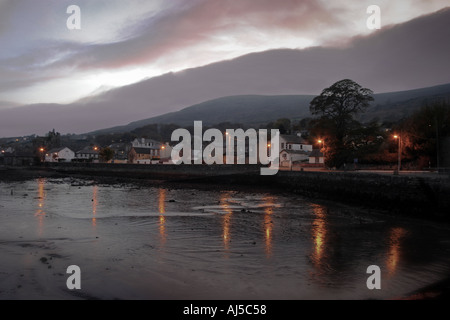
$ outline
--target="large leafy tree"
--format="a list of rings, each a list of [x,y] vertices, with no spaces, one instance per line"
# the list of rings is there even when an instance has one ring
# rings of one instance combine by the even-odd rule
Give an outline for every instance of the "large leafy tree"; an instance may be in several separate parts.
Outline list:
[[[400,123],[400,124],[393,129],[402,136],[403,156],[408,160],[418,162],[419,166],[428,166],[429,164],[436,166],[438,162],[438,156],[441,157],[443,152],[441,144],[442,138],[450,135],[450,104],[444,101],[428,104],[422,107]]]
[[[108,147],[104,147],[106,148],[102,148],[99,153],[100,160],[103,162],[108,162],[113,159],[114,155],[115,155],[115,151],[112,149]]]
[[[369,106],[370,102],[374,100],[372,96],[372,90],[362,87],[354,81],[348,79],[344,79],[323,90],[321,94],[313,99],[310,103],[310,110],[313,116],[319,116],[314,123],[314,131],[318,132],[322,131],[326,142],[326,156],[327,164],[331,166],[340,166],[349,158],[352,151],[350,146],[355,144],[351,142],[352,132],[361,128],[361,124],[354,118],[357,114],[363,112]]]

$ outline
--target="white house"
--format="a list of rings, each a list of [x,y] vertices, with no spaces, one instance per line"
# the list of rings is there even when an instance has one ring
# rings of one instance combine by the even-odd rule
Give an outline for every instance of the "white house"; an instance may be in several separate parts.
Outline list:
[[[45,162],[70,162],[75,158],[75,154],[73,151],[66,147],[63,147],[59,148],[55,148],[48,151],[45,155]]]
[[[98,162],[99,156],[99,151],[98,147],[87,147],[77,152],[76,153],[76,161],[81,162]]]
[[[137,138],[131,142],[133,148],[145,148],[160,149],[160,148],[162,144],[156,140],[143,138]]]
[[[296,135],[280,135],[280,150],[284,150],[303,151],[310,152],[313,150],[313,146],[300,136]]]
[[[129,153],[129,162],[132,163],[144,163],[142,164],[153,163],[168,162],[171,156],[172,149],[168,143],[164,144],[155,140],[151,139],[141,138],[137,138],[131,142],[131,149]],[[130,152],[134,149],[135,152]]]
[[[324,165],[324,155],[319,149],[315,149],[310,153],[309,158],[309,164],[320,165]]]
[[[301,150],[282,150],[280,153],[280,166],[283,167],[291,167],[295,161],[299,163],[302,162],[308,162],[309,156],[309,152]]]

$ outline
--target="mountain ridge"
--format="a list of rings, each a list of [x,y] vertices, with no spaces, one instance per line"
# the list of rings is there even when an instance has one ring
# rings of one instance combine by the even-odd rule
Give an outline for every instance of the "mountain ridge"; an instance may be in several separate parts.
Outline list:
[[[207,125],[212,125],[224,122],[251,124],[262,124],[282,118],[288,118],[297,120],[302,118],[311,117],[309,110],[309,103],[316,95],[276,95],[272,96],[258,95],[241,95],[218,98],[210,100],[187,107],[179,111],[131,122],[125,125],[102,129],[86,133],[90,134],[99,134],[131,131],[150,124],[161,124],[192,125],[194,121],[202,121]],[[426,103],[431,103],[445,99],[450,99],[450,83],[441,85],[404,91],[374,94],[374,100],[366,112],[360,116],[362,121],[370,121],[378,117],[380,121],[395,121],[407,116]]]

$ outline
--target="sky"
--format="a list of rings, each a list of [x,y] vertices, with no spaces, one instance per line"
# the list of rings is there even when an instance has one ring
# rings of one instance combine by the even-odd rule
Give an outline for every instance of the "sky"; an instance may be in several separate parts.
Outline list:
[[[16,108],[21,105],[43,103],[70,103],[87,96],[93,95],[111,88],[124,86],[170,72],[176,72],[238,57],[250,53],[282,48],[299,49],[318,46],[330,47],[345,46],[354,36],[367,35],[375,31],[367,28],[366,23],[369,16],[366,11],[369,5],[378,5],[381,10],[381,22],[383,26],[405,22],[422,15],[431,13],[450,5],[450,0],[372,0],[368,1],[252,0],[51,0],[0,0],[0,108]],[[81,30],[71,30],[67,28],[67,21],[71,15],[66,12],[69,5],[76,5],[80,8]]]

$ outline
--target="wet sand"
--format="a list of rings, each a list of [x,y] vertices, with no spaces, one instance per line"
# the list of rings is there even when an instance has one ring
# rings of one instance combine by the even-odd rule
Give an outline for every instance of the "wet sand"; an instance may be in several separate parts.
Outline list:
[[[0,182],[0,249],[2,260],[0,267],[0,299],[260,299],[433,299],[445,297],[448,287],[450,240],[448,226],[431,222],[395,217],[364,209],[306,199],[297,195],[256,190],[184,185],[176,187],[157,182],[103,181],[74,178],[49,177],[34,179]],[[366,268],[373,264],[379,265],[382,271],[382,290],[368,290]],[[81,290],[68,290],[66,268],[77,264],[81,269]]]

